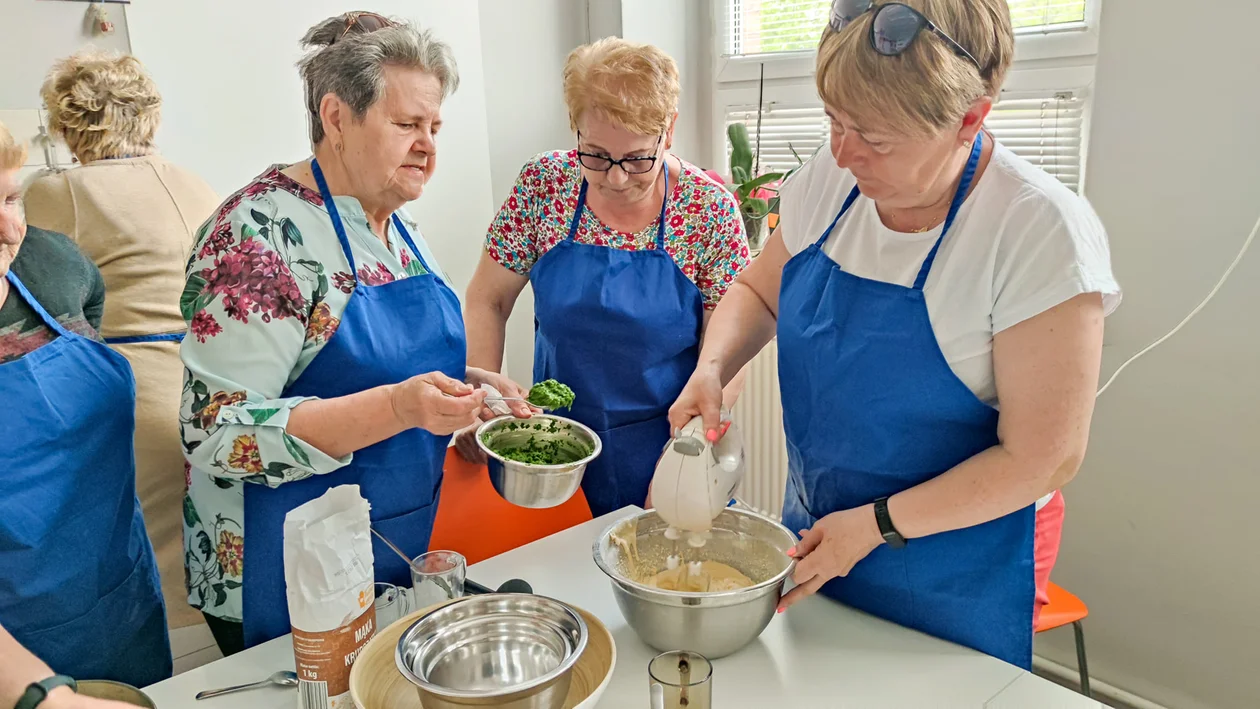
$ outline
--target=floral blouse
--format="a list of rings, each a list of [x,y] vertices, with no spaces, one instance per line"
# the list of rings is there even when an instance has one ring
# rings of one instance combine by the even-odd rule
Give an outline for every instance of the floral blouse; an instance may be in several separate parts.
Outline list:
[[[665,249],[682,271],[701,290],[705,309],[712,310],[750,260],[749,250],[737,204],[730,192],[707,177],[699,168],[680,160],[683,169],[676,185],[671,182],[666,214]],[[489,255],[500,265],[526,276],[536,261],[551,248],[567,238],[580,190],[581,174],[576,151],[543,153],[525,164],[512,191],[489,228],[486,245]],[[589,208],[585,209],[575,238],[578,242],[634,251],[654,248],[660,219],[656,219],[636,235],[615,230],[603,225]]]
[[[224,620],[241,621],[244,538],[244,484],[274,486],[342,468],[354,457],[332,458],[286,431],[290,410],[308,398],[283,396],[282,391],[299,377],[336,331],[355,284],[321,196],[282,174],[274,165],[226,201],[199,230],[186,271],[186,285],[179,304],[190,329],[180,351],[186,369],[179,423],[185,456],[184,540],[190,605]],[[361,283],[371,287],[426,272],[391,223],[388,248],[370,229],[362,206],[352,197],[336,196],[336,204],[344,222]],[[428,265],[436,262],[409,216],[399,212]]]

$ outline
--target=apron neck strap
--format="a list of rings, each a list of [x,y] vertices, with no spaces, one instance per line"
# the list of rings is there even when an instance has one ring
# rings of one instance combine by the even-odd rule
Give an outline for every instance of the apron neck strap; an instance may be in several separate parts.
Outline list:
[[[403,240],[412,253],[424,268],[427,273],[433,276],[436,280],[441,280],[437,273],[426,261],[421,251],[416,245],[409,231],[397,214],[392,214],[391,219],[396,229],[400,234]]]
[[[855,185],[852,189],[842,207],[819,238],[815,243],[816,248],[821,249],[841,218],[851,207],[860,195],[860,189]]]
[[[665,191],[661,206],[656,237],[656,250],[663,250],[665,246],[666,213],[670,195],[669,178],[669,166],[666,158],[663,170]],[[585,207],[588,188],[588,183],[583,177],[574,214],[571,219],[566,240],[572,241],[575,239],[582,214]]]
[[[914,290],[923,290],[929,272],[943,240],[951,227],[967,195],[977,170],[982,149],[983,139],[983,131],[976,133],[976,138],[948,213],[943,225],[942,231],[922,265],[914,283]]]
[[[342,248],[345,257],[349,264],[351,274],[357,286],[358,282],[357,269],[343,221],[340,215],[328,186],[322,170],[319,165],[317,159],[312,158],[311,164],[312,172],[320,192],[334,229]]]
[[[11,266],[6,277],[16,292],[36,313],[47,327],[63,337],[71,334],[60,322],[44,309],[42,305],[30,292],[18,277]]]

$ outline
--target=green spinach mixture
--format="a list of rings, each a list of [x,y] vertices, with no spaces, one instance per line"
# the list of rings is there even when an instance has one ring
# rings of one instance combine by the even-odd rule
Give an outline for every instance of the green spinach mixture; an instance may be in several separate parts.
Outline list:
[[[570,408],[574,401],[575,395],[571,388],[553,379],[549,379],[533,385],[526,400],[535,406],[550,409]]]
[[[570,427],[559,423],[553,419],[546,423],[534,422],[511,422],[504,427],[508,431],[521,431],[525,436],[506,435],[501,432],[489,433],[485,434],[482,440],[491,451],[505,459],[533,465],[563,465],[581,460],[591,454],[591,448],[578,441],[549,435],[560,433]],[[491,439],[496,436],[506,440],[496,442]],[[549,434],[543,436],[536,433]]]

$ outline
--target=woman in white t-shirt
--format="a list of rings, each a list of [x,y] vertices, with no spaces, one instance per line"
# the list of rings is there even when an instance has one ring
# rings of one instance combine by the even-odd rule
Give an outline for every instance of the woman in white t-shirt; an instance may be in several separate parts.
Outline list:
[[[817,590],[848,605],[1029,668],[1034,624],[1057,551],[1064,504],[1058,490],[1075,475],[1085,452],[1100,366],[1104,317],[1120,303],[1105,232],[1087,201],[1003,147],[982,129],[1011,61],[1015,43],[1005,0],[909,0],[905,3],[836,0],[818,52],[816,83],[831,120],[830,153],[816,155],[782,187],[781,222],[763,252],[734,284],[711,318],[697,370],[670,413],[675,428],[699,413],[715,439],[722,386],[777,333],[790,473],[784,508],[784,523],[801,532],[793,589],[782,599],[780,611]]]

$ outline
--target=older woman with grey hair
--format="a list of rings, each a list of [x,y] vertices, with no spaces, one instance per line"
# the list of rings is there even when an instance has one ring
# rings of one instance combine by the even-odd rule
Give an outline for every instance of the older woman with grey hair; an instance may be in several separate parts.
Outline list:
[[[350,13],[317,23],[302,40],[311,51],[301,60],[314,157],[289,166],[272,166],[232,196],[201,228],[189,265],[181,303],[190,331],[181,348],[186,370],[180,421],[187,461],[188,490],[184,506],[186,561],[190,603],[201,609],[225,654],[289,633],[282,552],[285,513],[339,485],[354,484],[371,504],[372,526],[416,556],[428,550],[449,436],[487,414],[479,384],[523,397],[520,387],[498,375],[466,367],[464,326],[458,298],[402,205],[419,197],[435,170],[442,101],[458,86],[458,72],[449,48],[426,31],[371,13]],[[374,548],[376,580],[409,585],[409,566],[385,547]]]

